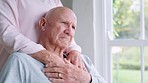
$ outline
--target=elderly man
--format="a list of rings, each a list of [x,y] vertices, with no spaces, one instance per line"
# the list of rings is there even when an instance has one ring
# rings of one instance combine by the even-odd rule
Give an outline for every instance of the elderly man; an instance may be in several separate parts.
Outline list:
[[[64,7],[57,7],[52,9],[46,14],[45,18],[42,18],[39,23],[41,32],[40,39],[39,43],[43,45],[52,55],[47,57],[55,59],[61,63],[59,64],[55,63],[51,61],[52,59],[46,64],[42,64],[42,63],[27,55],[23,53],[15,53],[10,56],[7,62],[2,70],[0,74],[0,83],[51,83],[49,82],[58,83],[106,83],[96,70],[91,62],[89,58],[84,55],[79,56],[82,58],[83,62],[80,67],[77,66],[73,64],[64,57],[69,57],[64,54],[64,50],[70,45],[74,37],[75,32],[76,28],[76,23],[77,19],[73,11],[68,8]]]

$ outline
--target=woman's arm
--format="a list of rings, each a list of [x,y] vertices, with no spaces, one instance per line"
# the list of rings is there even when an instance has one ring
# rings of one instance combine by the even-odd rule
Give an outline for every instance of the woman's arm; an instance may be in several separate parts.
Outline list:
[[[0,0],[0,27],[1,25],[0,30],[0,39],[4,47],[7,51],[7,52],[11,54],[12,53],[17,51],[24,52],[24,53],[29,54],[34,53],[40,50],[44,49],[41,45],[37,44],[34,42],[30,40],[24,36],[18,31],[20,30],[19,23],[19,15],[17,7],[18,7],[18,0]]]

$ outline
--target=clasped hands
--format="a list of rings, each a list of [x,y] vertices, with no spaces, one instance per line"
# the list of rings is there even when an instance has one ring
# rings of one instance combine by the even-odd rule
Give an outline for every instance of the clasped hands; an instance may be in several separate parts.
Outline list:
[[[63,59],[56,55],[49,53],[46,52],[46,50],[41,50],[43,51],[38,53],[39,55],[36,54],[35,56],[33,53],[32,57],[36,59],[45,64],[45,68],[44,66],[43,71],[48,78],[48,79],[54,83],[90,83],[91,77],[89,73],[88,73],[84,64],[81,58],[80,59],[80,54],[77,50],[76,52],[75,50],[70,52],[67,58]]]

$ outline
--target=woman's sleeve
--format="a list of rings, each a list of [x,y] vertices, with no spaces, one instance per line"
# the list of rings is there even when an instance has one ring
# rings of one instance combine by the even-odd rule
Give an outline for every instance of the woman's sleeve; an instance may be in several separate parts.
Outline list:
[[[76,44],[75,40],[73,38],[72,43],[65,51],[67,53],[68,53],[72,50],[76,50],[80,52],[80,54],[82,50],[80,46]]]
[[[18,18],[19,16],[17,7],[18,7],[17,1],[20,1],[18,0],[0,0],[0,40],[4,47],[7,51],[9,53],[10,53],[18,51],[23,52],[29,54],[31,54],[43,49],[44,49],[41,45],[37,44],[34,42],[33,42],[24,36],[19,32],[20,27],[19,26]]]

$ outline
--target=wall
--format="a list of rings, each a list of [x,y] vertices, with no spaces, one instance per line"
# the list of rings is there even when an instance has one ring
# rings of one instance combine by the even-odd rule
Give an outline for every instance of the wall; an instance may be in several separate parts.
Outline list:
[[[94,53],[94,46],[93,48],[94,44],[93,27],[93,1],[91,0],[73,0],[73,7],[72,7],[78,18],[78,24],[75,38],[76,42],[82,47],[82,53],[87,55],[92,59],[90,60],[94,61],[94,57],[93,59]]]
[[[63,3],[67,6],[73,9],[76,14],[78,18],[78,24],[76,33],[75,37],[75,41],[80,45],[82,49],[82,53],[88,55],[101,75],[106,79],[107,75],[106,72],[106,65],[104,64],[107,64],[105,58],[108,58],[104,56],[105,54],[104,50],[105,45],[104,36],[106,35],[102,33],[105,33],[103,28],[105,28],[104,23],[105,19],[104,21],[105,16],[104,11],[104,5],[105,1],[103,0],[69,0],[61,0],[64,1],[68,1],[65,3]],[[71,5],[66,5],[69,4]]]
[[[61,1],[63,5],[72,9],[72,4],[73,0],[61,0]]]
[[[93,4],[92,6],[93,1],[91,0],[61,0],[64,6],[68,7],[73,9],[77,16],[78,20],[77,28],[76,30],[75,41],[76,41],[78,45],[80,45],[82,49],[82,53],[88,55],[93,62],[94,60],[93,56],[94,54],[94,49],[93,45],[94,47],[93,43],[94,45],[93,41],[94,43],[93,28],[93,10],[92,12],[93,8],[92,10],[93,6],[92,8]]]

